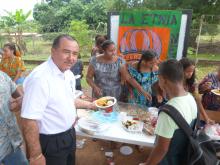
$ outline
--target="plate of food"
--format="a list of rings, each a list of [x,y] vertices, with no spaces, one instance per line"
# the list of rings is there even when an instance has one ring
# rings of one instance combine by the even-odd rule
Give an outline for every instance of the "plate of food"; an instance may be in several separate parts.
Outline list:
[[[220,96],[220,89],[215,89],[211,90],[212,93],[216,95]]]
[[[113,111],[113,107],[116,103],[117,101],[115,97],[108,96],[104,96],[106,97],[103,97],[95,101],[95,103],[96,107],[102,110],[105,110],[106,113],[109,113]]]
[[[127,120],[122,121],[122,125],[125,130],[132,133],[141,133],[143,129],[143,122],[136,120],[131,119],[127,119]]]

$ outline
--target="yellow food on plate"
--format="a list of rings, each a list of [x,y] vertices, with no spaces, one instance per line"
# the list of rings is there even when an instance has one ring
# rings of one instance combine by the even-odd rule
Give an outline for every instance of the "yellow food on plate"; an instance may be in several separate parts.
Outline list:
[[[220,95],[220,89],[213,89],[212,92],[217,95]]]
[[[105,98],[101,98],[97,100],[96,101],[97,105],[100,106],[107,106],[107,103],[109,101]]]
[[[113,104],[113,101],[109,100],[108,102],[107,100],[107,104],[108,106]]]
[[[215,92],[218,94],[220,94],[220,90],[218,89],[217,88]]]

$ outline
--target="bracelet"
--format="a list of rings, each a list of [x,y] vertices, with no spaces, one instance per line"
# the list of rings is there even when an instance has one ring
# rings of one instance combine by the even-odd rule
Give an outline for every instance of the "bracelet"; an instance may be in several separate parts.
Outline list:
[[[41,152],[38,156],[31,158],[29,158],[29,161],[32,162],[37,160],[41,158],[43,155]]]

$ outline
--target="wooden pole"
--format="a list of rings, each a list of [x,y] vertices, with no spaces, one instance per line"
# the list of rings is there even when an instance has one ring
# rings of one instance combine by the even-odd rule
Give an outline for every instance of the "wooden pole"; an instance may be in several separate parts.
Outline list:
[[[199,35],[198,38],[197,42],[196,55],[196,64],[198,61],[198,52],[200,41],[201,34],[203,23],[204,15],[202,15],[200,21]]]

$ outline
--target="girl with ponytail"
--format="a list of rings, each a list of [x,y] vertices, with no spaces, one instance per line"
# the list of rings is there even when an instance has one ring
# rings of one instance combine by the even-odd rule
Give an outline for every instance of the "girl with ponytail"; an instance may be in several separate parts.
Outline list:
[[[154,51],[150,50],[148,50],[143,52],[141,57],[140,60],[129,65],[128,66],[128,71],[131,76],[140,84],[142,88],[145,92],[145,94],[141,94],[136,88],[130,87],[129,88],[129,96],[128,101],[131,103],[135,103],[140,104],[146,106],[151,106],[152,104],[152,85],[158,80],[157,76],[157,72],[154,68],[155,65],[157,61],[157,55]]]

